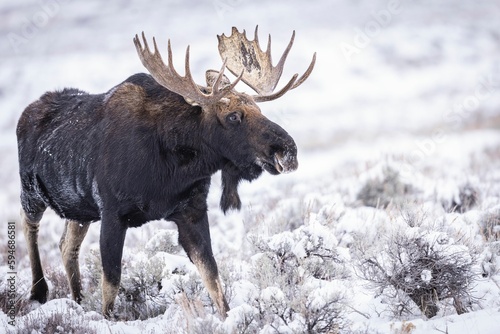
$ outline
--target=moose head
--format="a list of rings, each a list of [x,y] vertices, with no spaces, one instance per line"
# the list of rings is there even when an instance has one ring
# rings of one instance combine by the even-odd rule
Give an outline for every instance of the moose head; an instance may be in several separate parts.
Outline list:
[[[269,35],[267,48],[264,52],[259,44],[257,25],[253,42],[248,39],[244,30],[241,34],[234,26],[230,36],[217,36],[219,43],[218,48],[223,64],[219,71],[206,70],[206,86],[197,85],[192,78],[189,61],[189,45],[187,48],[185,60],[185,76],[178,74],[173,65],[171,44],[168,40],[168,59],[166,65],[161,56],[153,36],[154,52],[150,50],[144,33],[142,33],[143,47],[138,36],[133,39],[141,61],[158,83],[168,89],[184,97],[185,101],[193,106],[201,106],[205,124],[209,124],[207,133],[203,134],[208,142],[212,143],[229,162],[222,172],[224,188],[221,203],[222,210],[226,211],[230,208],[239,209],[241,205],[236,189],[239,179],[251,180],[259,176],[263,169],[273,175],[291,172],[297,169],[298,165],[296,144],[284,129],[264,116],[256,103],[274,100],[282,96],[287,92],[300,86],[310,75],[315,65],[316,52],[306,72],[299,78],[296,73],[281,90],[274,91],[281,77],[286,59],[296,37],[294,31],[288,45],[276,66],[273,66],[271,56],[271,39]],[[235,86],[241,80],[258,94],[250,95],[236,91]],[[237,77],[232,83],[224,73],[226,68]]]

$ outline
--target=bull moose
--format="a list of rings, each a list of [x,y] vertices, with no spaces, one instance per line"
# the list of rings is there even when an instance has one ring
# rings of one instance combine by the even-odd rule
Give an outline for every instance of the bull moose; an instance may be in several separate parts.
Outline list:
[[[184,76],[179,75],[173,66],[171,45],[168,40],[168,62],[164,63],[153,37],[154,51],[150,50],[143,32],[142,43],[137,34],[133,40],[141,61],[150,74],[135,74],[103,94],[89,94],[77,89],[47,92],[26,108],[19,119],[17,130],[21,187],[22,220],[32,271],[31,299],[44,303],[47,299],[48,287],[44,277],[37,241],[40,219],[48,206],[67,222],[59,244],[73,299],[79,302],[83,299],[78,259],[80,247],[91,222],[100,221],[100,250],[102,262],[102,312],[107,317],[111,317],[120,282],[122,252],[127,229],[158,219],[173,221],[178,226],[179,242],[195,265],[210,296],[222,316],[230,310],[222,288],[215,259],[212,253],[207,212],[207,198],[212,174],[221,170],[223,190],[220,205],[223,211],[240,208],[241,204],[236,187],[241,180],[255,180],[264,170],[274,175],[293,171],[298,167],[296,143],[285,130],[262,115],[257,103],[276,99],[302,84],[314,68],[316,53],[303,76],[294,75],[282,89],[274,91],[282,73],[285,61],[294,41],[295,32],[276,66],[272,65],[270,35],[266,52],[259,46],[257,26],[253,42],[234,27],[230,36],[218,36],[218,47],[223,63],[220,71],[206,70],[206,86],[197,85],[192,78],[189,62],[189,45],[186,51]],[[253,95],[237,92],[234,86],[241,80],[258,94]],[[236,78],[232,83],[224,73],[226,67]]]

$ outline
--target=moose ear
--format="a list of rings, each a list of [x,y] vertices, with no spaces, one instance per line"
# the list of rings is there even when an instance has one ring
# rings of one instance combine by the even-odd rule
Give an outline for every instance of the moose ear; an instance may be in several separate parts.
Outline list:
[[[207,70],[206,73],[206,79],[207,85],[208,87],[212,87],[216,80],[219,74],[219,71],[213,70]],[[224,74],[221,79],[221,81],[219,85],[219,89],[223,89],[230,85],[231,83],[229,79],[228,79]]]

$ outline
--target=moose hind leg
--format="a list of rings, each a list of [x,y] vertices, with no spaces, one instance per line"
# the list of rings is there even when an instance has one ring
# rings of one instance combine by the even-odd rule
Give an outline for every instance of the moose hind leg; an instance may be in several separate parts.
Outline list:
[[[199,272],[203,282],[219,312],[225,318],[229,309],[228,303],[225,298],[221,282],[218,273],[217,265],[212,252],[207,214],[205,213],[201,220],[194,222],[189,220],[176,222],[179,230],[179,239],[180,243],[188,255],[190,259],[196,266]]]
[[[38,246],[38,241],[39,223],[43,214],[43,211],[37,214],[31,215],[22,210],[22,218],[23,230],[27,244],[29,258],[30,260],[32,275],[32,285],[30,297],[31,300],[35,300],[41,303],[45,303],[47,301],[48,287],[43,273]]]
[[[70,220],[66,220],[65,228],[59,244],[59,246],[71,291],[73,299],[77,302],[80,303],[83,297],[81,291],[81,279],[79,267],[79,253],[81,244],[85,237],[89,227],[90,223],[80,223]]]

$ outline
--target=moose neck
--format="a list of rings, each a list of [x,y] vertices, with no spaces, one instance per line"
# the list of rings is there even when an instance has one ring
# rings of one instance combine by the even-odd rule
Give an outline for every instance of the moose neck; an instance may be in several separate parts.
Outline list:
[[[170,165],[172,157],[177,171],[184,171],[188,173],[199,174],[198,176],[210,176],[222,168],[227,161],[210,145],[208,135],[209,130],[207,125],[201,115],[202,111],[200,107],[190,105],[183,101],[172,108],[171,101],[167,101],[165,108],[155,123],[161,148],[167,161]]]

